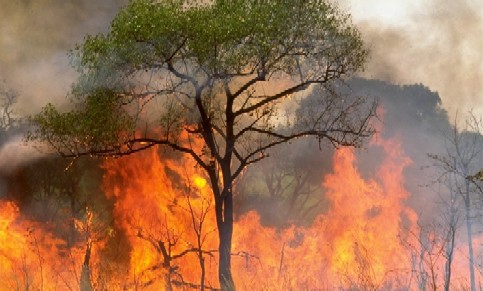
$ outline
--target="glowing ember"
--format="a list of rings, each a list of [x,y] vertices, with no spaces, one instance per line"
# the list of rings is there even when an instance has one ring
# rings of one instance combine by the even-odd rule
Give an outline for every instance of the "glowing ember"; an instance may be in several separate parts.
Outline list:
[[[193,179],[193,181],[196,187],[199,187],[197,188],[201,189],[205,187],[207,183],[206,179],[203,178],[199,176],[195,176]]]

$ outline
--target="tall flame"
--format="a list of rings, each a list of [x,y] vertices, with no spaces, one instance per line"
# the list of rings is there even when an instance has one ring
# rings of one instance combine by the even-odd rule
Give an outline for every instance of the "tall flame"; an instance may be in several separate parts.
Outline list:
[[[311,227],[293,227],[283,230],[263,227],[257,213],[249,212],[236,222],[233,243],[233,272],[239,287],[249,289],[276,289],[325,288],[331,286],[376,288],[389,285],[396,278],[400,281],[408,280],[410,271],[410,254],[402,241],[411,239],[410,233],[416,233],[417,214],[403,204],[409,196],[403,185],[403,170],[410,162],[396,142],[379,139],[372,144],[382,148],[387,155],[373,178],[365,180],[358,171],[354,151],[350,149],[339,149],[334,156],[334,171],[324,178],[323,187],[331,204],[330,210],[317,218]],[[120,159],[106,163],[105,192],[116,201],[114,211],[117,227],[128,236],[130,247],[130,274],[145,286],[154,286],[151,282],[156,281],[166,288],[169,280],[190,286],[199,286],[201,267],[195,251],[200,251],[197,242],[196,231],[200,225],[200,213],[208,212],[199,235],[205,239],[202,249],[203,258],[212,261],[209,266],[205,264],[207,284],[211,286],[216,282],[215,268],[217,243],[212,206],[212,196],[201,173],[190,160],[161,160],[155,149],[140,155]]]
[[[105,194],[113,203],[113,217],[112,228],[94,232],[93,213],[89,211],[85,222],[75,221],[79,231],[86,232],[86,242],[71,246],[57,237],[45,226],[22,217],[17,206],[11,202],[0,201],[0,265],[3,270],[0,274],[0,290],[13,290],[26,287],[38,290],[78,290],[86,278],[94,290],[150,290],[199,289],[203,286],[217,288],[217,240],[213,195],[203,172],[191,159],[160,152],[153,148],[134,155],[105,161],[103,187]],[[258,213],[251,211],[236,220],[233,242],[232,265],[236,285],[242,290],[374,289],[417,289],[418,263],[431,253],[421,253],[421,240],[416,212],[404,204],[411,194],[404,187],[404,169],[412,163],[405,155],[396,140],[388,140],[378,137],[372,141],[371,146],[380,148],[384,158],[372,175],[359,173],[355,150],[347,148],[337,150],[333,156],[333,171],[324,177],[321,186],[330,206],[327,212],[318,216],[310,226],[302,227],[294,225],[284,229],[263,226]],[[444,257],[435,257],[435,266],[441,283]],[[441,249],[441,242],[434,241],[434,247]]]
[[[379,141],[374,145],[382,146],[387,155],[373,179],[365,180],[357,170],[355,155],[353,149],[338,149],[334,156],[334,171],[324,178],[323,186],[326,190],[325,194],[331,205],[327,213],[319,216],[311,227],[305,228],[292,227],[281,232],[261,227],[257,214],[249,213],[237,223],[235,233],[237,234],[235,248],[245,249],[251,256],[253,263],[249,268],[256,268],[259,264],[254,258],[262,261],[263,275],[256,281],[268,282],[266,287],[279,290],[292,289],[320,288],[324,289],[334,287],[372,289],[386,287],[396,280],[409,280],[410,267],[410,256],[402,240],[411,239],[410,231],[415,231],[417,216],[410,208],[404,206],[404,202],[409,196],[403,185],[403,168],[410,164],[410,160],[404,156],[398,144],[392,141]],[[242,274],[240,279],[248,276],[244,271],[250,269],[239,264],[235,273]],[[251,270],[252,277],[259,272]]]
[[[109,198],[115,199],[114,212],[116,227],[127,236],[129,243],[129,272],[131,277],[137,279],[129,287],[165,288],[171,281],[179,285],[197,285],[201,270],[199,259],[200,251],[203,257],[214,258],[215,240],[215,230],[214,213],[211,192],[201,172],[191,160],[162,160],[156,150],[150,150],[138,155],[122,158],[105,163],[106,175],[104,181],[105,191]],[[211,268],[212,274],[216,268]],[[210,279],[212,285],[214,280]]]

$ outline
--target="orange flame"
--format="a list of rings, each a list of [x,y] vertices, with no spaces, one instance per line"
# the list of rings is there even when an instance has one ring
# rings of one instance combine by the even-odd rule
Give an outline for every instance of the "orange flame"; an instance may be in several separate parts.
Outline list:
[[[236,285],[242,290],[385,289],[401,288],[417,290],[415,258],[419,243],[418,239],[417,214],[404,203],[411,194],[404,188],[403,171],[411,163],[395,140],[385,140],[379,137],[370,144],[383,150],[385,156],[375,172],[368,178],[359,173],[355,151],[347,148],[335,151],[333,172],[325,176],[321,185],[330,204],[329,210],[316,218],[311,226],[280,229],[263,226],[257,213],[252,211],[242,216],[236,221],[233,242],[232,267]],[[191,159],[161,155],[156,149],[152,148],[134,155],[106,161],[103,188],[107,197],[113,201],[113,228],[103,234],[103,238],[94,242],[94,235],[86,234],[88,248],[93,245],[90,276],[95,290],[134,290],[199,289],[201,285],[217,288],[217,237],[212,193],[204,174]],[[7,271],[0,274],[0,290],[13,290],[29,286],[37,290],[78,290],[86,251],[84,243],[69,247],[44,226],[21,217],[18,208],[13,202],[0,202],[0,266]],[[93,227],[93,212],[87,211],[86,221],[76,221],[78,231],[89,233]],[[436,261],[441,282],[443,261],[440,256]]]
[[[323,186],[331,205],[329,212],[319,216],[310,228],[299,228],[293,227],[281,232],[261,227],[257,214],[249,213],[237,223],[235,248],[244,249],[249,253],[252,264],[248,265],[238,262],[236,274],[241,274],[238,281],[258,275],[257,285],[261,278],[268,284],[265,288],[280,290],[292,289],[331,288],[335,287],[377,289],[388,285],[393,279],[408,280],[411,270],[409,253],[404,247],[402,239],[409,239],[409,231],[415,231],[417,215],[403,203],[409,194],[403,187],[402,172],[411,161],[402,155],[400,147],[394,142],[381,142],[387,156],[374,179],[364,180],[357,170],[354,151],[350,149],[340,149],[334,154],[334,172],[324,178]],[[258,289],[255,284],[247,287]],[[259,269],[257,260],[262,262]]]
[[[83,250],[76,247],[68,249],[65,242],[43,229],[42,225],[25,219],[21,217],[17,206],[12,202],[0,201],[0,264],[1,268],[0,277],[0,290],[66,290],[78,288],[79,282],[75,272],[80,269],[78,264]]]
[[[162,160],[156,150],[150,150],[139,154],[114,160],[105,164],[106,174],[104,181],[105,193],[111,198],[115,199],[114,213],[116,226],[127,236],[130,248],[129,274],[137,280],[128,287],[143,286],[153,288],[164,288],[169,280],[182,284],[186,281],[196,285],[201,271],[197,259],[200,249],[212,262],[211,273],[215,272],[214,263],[216,244],[214,212],[211,192],[201,172],[191,160]],[[215,281],[210,279],[211,285]]]
[[[262,226],[256,213],[250,212],[236,221],[233,245],[233,272],[238,285],[243,289],[277,289],[324,288],[336,286],[347,288],[360,287],[375,288],[386,286],[396,277],[400,281],[406,280],[411,271],[409,251],[404,247],[402,240],[410,240],[409,232],[416,232],[416,214],[403,203],[409,196],[403,185],[403,170],[410,162],[396,142],[380,140],[373,144],[382,147],[387,155],[373,179],[365,180],[357,170],[354,151],[350,149],[340,149],[334,155],[334,172],[326,176],[322,185],[331,204],[330,211],[318,217],[312,226],[307,228],[293,227],[281,231]],[[204,238],[203,257],[211,263],[205,264],[207,285],[216,286],[216,256],[217,242],[213,209],[212,195],[201,173],[190,160],[162,160],[154,149],[139,155],[106,162],[105,193],[116,201],[114,211],[117,227],[128,236],[130,248],[129,275],[145,286],[166,286],[170,280],[188,282],[194,286],[199,283],[201,268],[195,252],[199,250],[196,234]],[[203,229],[199,232],[200,220],[192,219],[207,211],[208,215],[203,222]]]

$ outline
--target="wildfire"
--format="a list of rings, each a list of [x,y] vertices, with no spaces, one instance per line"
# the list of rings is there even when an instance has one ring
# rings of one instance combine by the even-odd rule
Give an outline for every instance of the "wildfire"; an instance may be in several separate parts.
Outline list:
[[[128,238],[130,261],[128,268],[131,276],[138,279],[130,287],[166,288],[172,282],[181,285],[196,284],[201,272],[198,258],[201,250],[209,261],[217,255],[211,250],[216,249],[215,238],[215,225],[211,194],[202,175],[191,160],[162,160],[155,149],[137,155],[111,161],[105,164],[106,174],[104,182],[105,193],[116,201],[114,211],[116,227]],[[214,259],[210,271],[215,275]],[[211,285],[217,281],[210,278]]]
[[[354,152],[348,149],[343,149],[336,152],[334,159],[334,172],[324,178],[324,186],[327,190],[326,194],[331,203],[331,207],[325,218],[326,230],[329,242],[333,249],[330,259],[330,269],[335,274],[352,280],[356,279],[372,287],[381,287],[393,273],[401,278],[411,271],[410,267],[408,251],[404,246],[404,241],[410,239],[410,231],[416,231],[417,216],[412,210],[403,204],[410,194],[403,187],[403,170],[410,162],[409,158],[404,157],[398,143],[390,142],[380,143],[387,155],[373,179],[364,180],[356,169]]]
[[[95,290],[147,290],[198,289],[202,286],[217,288],[217,240],[213,198],[206,177],[190,158],[166,157],[153,148],[135,155],[104,161],[103,189],[107,197],[113,201],[113,229],[95,229],[94,214],[90,209],[85,222],[76,220],[77,231],[86,233],[86,241],[70,246],[37,223],[21,217],[17,206],[11,202],[0,202],[0,264],[3,270],[10,270],[0,274],[1,290],[13,290],[27,285],[42,290],[77,290],[84,275]],[[270,228],[261,224],[259,214],[252,211],[236,220],[233,242],[232,269],[237,287],[242,290],[366,289],[418,288],[412,278],[415,271],[415,252],[418,248],[417,214],[404,204],[410,194],[404,187],[403,170],[411,163],[396,141],[379,138],[371,143],[384,152],[384,158],[372,175],[365,178],[359,171],[355,152],[351,149],[340,149],[335,152],[332,172],[324,177],[321,185],[330,204],[329,210],[317,217],[310,227],[291,226],[285,229]]]
[[[26,246],[26,239],[23,234],[16,231],[14,224],[19,215],[18,207],[14,204],[10,202],[4,202],[0,204],[0,213],[2,214],[0,217],[0,263],[3,268],[7,269],[11,269],[14,261],[20,259],[22,255],[21,250],[21,246]]]
[[[350,149],[342,149],[335,152],[333,173],[326,176],[322,185],[331,204],[330,210],[317,218],[311,227],[303,228],[294,226],[283,231],[262,226],[257,213],[251,212],[242,217],[236,222],[233,243],[233,271],[238,287],[252,290],[267,289],[282,290],[286,289],[323,288],[334,286],[345,288],[364,287],[373,289],[385,286],[397,277],[399,281],[406,279],[411,271],[409,250],[404,246],[404,241],[411,239],[409,233],[415,230],[417,215],[403,203],[409,196],[403,185],[403,170],[410,163],[396,142],[379,140],[373,144],[385,150],[386,157],[372,179],[365,180],[358,171],[354,152]],[[105,193],[116,200],[114,212],[119,229],[128,236],[130,248],[130,276],[137,276],[145,287],[155,281],[167,288],[170,282],[176,282],[183,286],[200,286],[199,279],[203,268],[207,286],[216,286],[216,253],[217,245],[212,197],[205,179],[190,160],[163,160],[155,150],[139,155],[120,159],[106,163]],[[197,237],[203,237],[203,245],[197,245]],[[202,266],[199,261],[211,262]],[[199,219],[203,213],[207,213],[203,220]]]
[[[64,241],[55,237],[47,231],[38,223],[26,220],[20,216],[19,209],[13,202],[0,201],[0,290],[15,290],[32,288],[32,290],[64,290],[75,288],[79,285],[75,270],[79,268],[77,264],[81,255],[82,250],[76,247],[68,249]]]
[[[326,191],[325,195],[331,203],[329,212],[319,216],[311,227],[305,228],[294,227],[280,232],[262,227],[256,213],[249,213],[236,224],[236,248],[244,249],[251,255],[249,267],[238,264],[236,274],[242,274],[239,279],[256,276],[256,272],[262,272],[264,280],[270,278],[267,288],[279,290],[320,288],[377,289],[386,287],[397,279],[400,284],[409,282],[411,270],[409,250],[404,246],[404,240],[410,240],[410,231],[415,231],[417,215],[403,203],[409,194],[403,187],[403,170],[411,161],[403,155],[399,145],[392,141],[379,143],[387,153],[374,178],[365,180],[358,171],[354,151],[350,149],[339,149],[334,156],[334,171],[324,178],[323,186]]]

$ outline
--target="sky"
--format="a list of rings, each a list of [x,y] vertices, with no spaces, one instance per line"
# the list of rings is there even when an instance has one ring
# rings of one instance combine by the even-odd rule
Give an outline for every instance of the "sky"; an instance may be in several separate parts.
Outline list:
[[[371,51],[371,57],[363,76],[392,82],[396,84],[409,84],[420,83],[439,93],[443,101],[442,107],[447,110],[452,118],[457,115],[462,116],[473,109],[475,114],[483,116],[483,11],[480,0],[333,0],[338,2],[342,10],[352,15],[353,21],[360,29]],[[76,77],[76,72],[71,68],[67,52],[80,42],[87,33],[93,34],[106,31],[110,21],[118,10],[128,0],[91,0],[71,1],[49,0],[0,0],[0,80],[4,80],[5,86],[18,92],[19,98],[17,112],[22,115],[36,113],[46,102],[65,103],[65,97]]]

